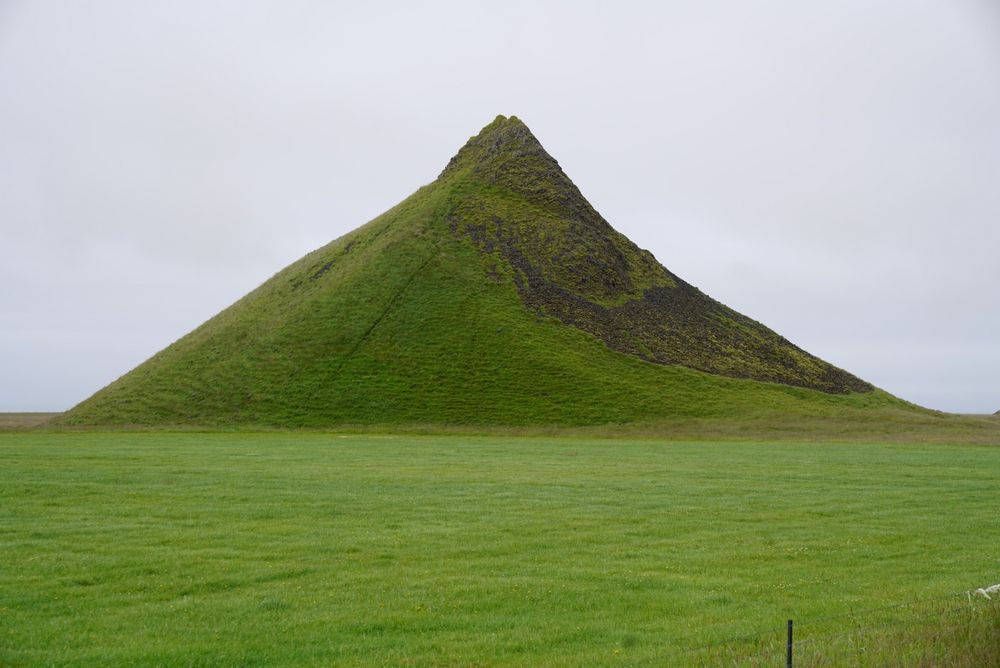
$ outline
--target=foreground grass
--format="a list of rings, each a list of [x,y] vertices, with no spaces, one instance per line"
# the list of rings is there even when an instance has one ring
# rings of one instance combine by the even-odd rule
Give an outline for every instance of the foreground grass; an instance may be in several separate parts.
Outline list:
[[[773,665],[787,618],[799,620],[807,665],[883,664],[867,649],[881,645],[966,647],[966,657],[995,656],[997,616],[985,599],[973,606],[953,593],[1000,581],[995,490],[1000,451],[986,447],[741,443],[674,443],[556,438],[289,434],[53,433],[0,433],[0,665],[506,665],[683,664],[725,660]]]

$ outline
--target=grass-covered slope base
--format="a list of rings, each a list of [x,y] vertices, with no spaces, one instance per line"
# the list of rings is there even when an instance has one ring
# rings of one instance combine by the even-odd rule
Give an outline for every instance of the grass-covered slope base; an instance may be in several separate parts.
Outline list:
[[[1000,650],[997,603],[953,594],[1000,581],[997,549],[996,475],[1000,450],[985,447],[737,443],[728,444],[454,437],[342,437],[314,434],[0,433],[0,666],[334,666],[636,666],[744,665],[783,666],[784,620],[796,619],[800,666],[995,666]]]
[[[520,121],[500,117],[464,147],[436,181],[370,223],[301,259],[223,312],[61,417],[65,424],[325,426],[343,424],[423,424],[576,425],[652,421],[665,417],[745,416],[770,411],[794,415],[837,408],[847,411],[890,405],[907,407],[862,381],[802,351],[763,326],[715,302],[665,269],[603,221]]]

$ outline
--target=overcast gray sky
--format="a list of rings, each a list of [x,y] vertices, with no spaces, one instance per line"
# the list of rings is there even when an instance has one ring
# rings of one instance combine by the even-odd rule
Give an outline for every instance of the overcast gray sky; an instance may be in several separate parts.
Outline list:
[[[102,0],[93,2],[0,0],[0,411],[65,410],[184,334],[302,255],[359,226],[433,179],[463,142],[499,113],[521,117],[606,219],[684,279],[812,352],[910,401],[947,411],[992,412],[1000,409],[1000,6],[995,0],[913,0],[409,3]]]

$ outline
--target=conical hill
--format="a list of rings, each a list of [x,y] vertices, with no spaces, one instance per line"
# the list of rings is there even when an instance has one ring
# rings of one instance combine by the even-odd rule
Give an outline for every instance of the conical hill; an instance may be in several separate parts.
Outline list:
[[[573,425],[649,421],[675,417],[750,416],[761,411],[804,411],[835,405],[855,408],[898,401],[859,379],[807,353],[760,324],[716,302],[676,276],[614,229],[598,214],[520,120],[500,116],[467,143],[434,181],[373,221],[296,261],[239,301],[62,416],[67,424],[326,426],[353,424],[422,424]]]

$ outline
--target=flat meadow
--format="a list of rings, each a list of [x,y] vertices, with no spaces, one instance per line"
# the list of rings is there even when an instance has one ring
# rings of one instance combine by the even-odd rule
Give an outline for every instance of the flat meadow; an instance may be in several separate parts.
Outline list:
[[[996,498],[1000,449],[971,445],[762,442],[675,442],[622,438],[290,433],[0,432],[0,666],[412,665],[783,665],[785,620],[796,619],[799,665],[976,665],[1000,658],[998,602],[962,592],[1000,582],[1000,514]]]

